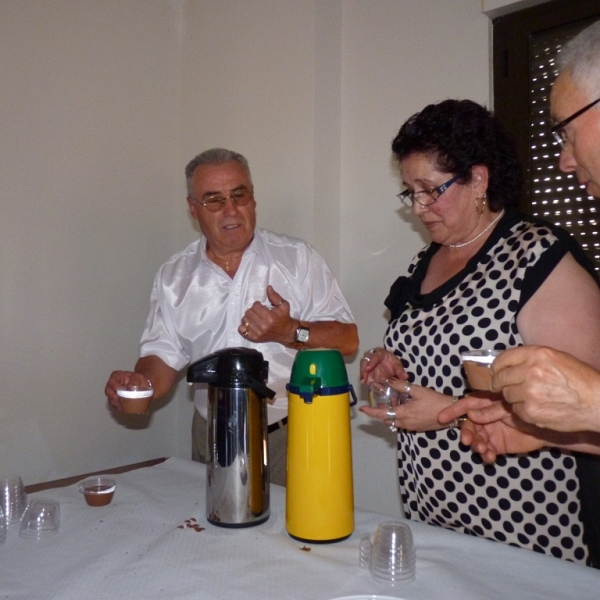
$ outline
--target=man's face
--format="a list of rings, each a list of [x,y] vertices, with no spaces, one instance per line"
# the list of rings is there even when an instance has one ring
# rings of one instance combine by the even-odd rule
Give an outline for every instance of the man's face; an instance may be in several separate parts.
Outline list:
[[[248,174],[241,164],[236,161],[230,161],[226,163],[215,165],[201,165],[196,168],[192,177],[192,198],[188,198],[188,203],[192,217],[198,221],[201,230],[207,239],[209,247],[220,256],[242,252],[249,245],[253,238],[256,220],[255,210],[256,206],[254,198],[244,206],[236,206],[231,198],[227,198],[225,205],[219,212],[211,212],[199,202],[215,196],[227,197],[240,190],[253,191],[252,183]]]
[[[600,111],[596,106],[576,118],[566,126],[565,131],[567,142],[565,148],[561,150],[559,166],[562,171],[575,173],[580,184],[585,185],[588,194],[600,198]],[[559,122],[567,118],[594,100],[588,93],[574,82],[568,71],[563,71],[556,80],[552,89],[550,99],[551,114],[553,121]]]

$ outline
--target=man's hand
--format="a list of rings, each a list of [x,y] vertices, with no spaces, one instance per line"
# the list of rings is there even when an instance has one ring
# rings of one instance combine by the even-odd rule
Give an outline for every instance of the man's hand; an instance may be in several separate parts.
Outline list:
[[[257,301],[245,312],[237,331],[247,340],[258,343],[263,342],[276,342],[289,347],[294,344],[295,336],[300,320],[290,314],[290,303],[269,285],[267,289],[267,297],[270,305],[266,306]],[[305,345],[306,348],[329,348],[339,350],[342,355],[349,356],[355,353],[358,346],[358,337],[356,325],[333,320],[324,320],[320,321],[311,321],[306,323],[310,331],[309,338]]]
[[[105,388],[105,393],[112,408],[118,411],[122,411],[121,401],[119,396],[117,394],[117,388],[126,386],[130,384],[134,385],[143,386],[147,385],[148,379],[140,373],[127,371],[122,371],[114,371],[110,376]]]
[[[523,346],[505,351],[497,357],[492,365],[492,390],[502,392],[505,399],[511,406],[514,413],[522,420],[540,427],[564,432],[587,431],[600,431],[600,373],[569,354],[545,347]]]
[[[296,329],[299,321],[290,317],[290,305],[270,284],[267,288],[267,297],[271,306],[267,306],[257,301],[244,313],[238,331],[243,337],[253,342],[276,342],[288,345],[293,342]]]
[[[165,394],[172,388],[176,381],[178,372],[166,364],[160,357],[152,355],[139,358],[133,371],[114,371],[110,376],[105,388],[105,393],[112,408],[118,411],[122,411],[121,403],[116,391],[118,387],[130,384],[144,386],[150,382],[154,390],[153,400],[159,398]]]

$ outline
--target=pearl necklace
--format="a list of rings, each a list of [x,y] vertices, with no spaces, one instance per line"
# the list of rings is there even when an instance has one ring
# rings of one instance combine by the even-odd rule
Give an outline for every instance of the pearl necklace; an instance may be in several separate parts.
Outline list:
[[[466,246],[474,242],[487,232],[490,228],[494,226],[497,221],[504,215],[505,211],[504,208],[499,215],[495,219],[491,221],[487,227],[486,227],[478,234],[472,239],[466,242],[455,244],[449,244],[450,248],[454,249],[455,253],[455,258],[458,259],[458,254],[456,249]]]

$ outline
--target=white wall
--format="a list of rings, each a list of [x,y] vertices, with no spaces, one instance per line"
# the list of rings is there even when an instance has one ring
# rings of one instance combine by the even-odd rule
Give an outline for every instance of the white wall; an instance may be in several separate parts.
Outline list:
[[[179,246],[175,223],[182,217],[177,204],[180,146],[176,124],[179,112],[177,65],[179,61],[176,31],[178,16],[170,2],[127,0],[0,0],[0,306],[0,471],[17,471],[28,483],[136,461],[170,452],[177,412],[175,405],[153,416],[153,429],[135,430],[118,424],[107,409],[102,388],[111,369],[132,366],[147,308],[153,274],[162,261]]]
[[[165,455],[189,456],[189,424],[192,407],[184,384],[146,424],[115,419],[107,408],[102,389],[110,371],[134,365],[153,275],[161,262],[197,236],[185,209],[183,167],[195,153],[218,144],[243,152],[250,161],[257,193],[260,225],[309,239],[321,252],[337,274],[357,319],[363,351],[380,343],[385,326],[383,300],[391,284],[425,240],[415,223],[398,211],[398,182],[390,162],[390,142],[404,119],[427,104],[448,97],[468,97],[485,102],[488,96],[488,23],[479,0],[294,0],[0,0],[0,308],[0,471],[18,471],[27,484]],[[387,512],[399,510],[393,441],[382,426],[358,414],[354,420],[356,504]],[[349,376],[357,387],[358,359],[349,365]]]

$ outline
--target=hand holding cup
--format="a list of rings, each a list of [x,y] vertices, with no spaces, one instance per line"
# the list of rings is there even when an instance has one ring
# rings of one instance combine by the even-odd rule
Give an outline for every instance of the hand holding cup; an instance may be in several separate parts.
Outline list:
[[[372,408],[388,408],[388,417],[391,422],[390,427],[391,431],[396,432],[397,429],[394,423],[396,416],[394,411],[395,407],[404,403],[410,400],[410,396],[409,391],[403,392],[399,392],[392,387],[388,380],[380,382],[374,382],[369,385],[369,403]],[[410,386],[406,389],[410,391]]]

